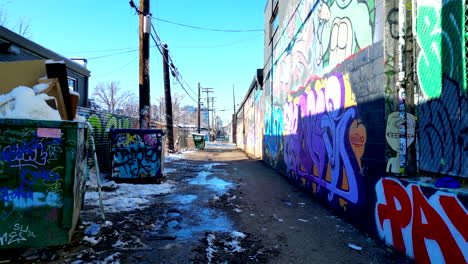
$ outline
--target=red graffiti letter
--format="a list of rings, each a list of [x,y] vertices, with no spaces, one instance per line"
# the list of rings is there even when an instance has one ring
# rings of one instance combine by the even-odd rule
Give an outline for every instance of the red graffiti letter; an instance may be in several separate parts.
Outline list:
[[[410,223],[412,211],[411,208],[411,203],[406,191],[402,186],[393,180],[389,179],[382,180],[384,195],[385,193],[386,204],[378,204],[377,211],[378,209],[378,215],[380,220],[380,224],[383,230],[383,224],[384,220],[389,219],[390,221],[393,241],[393,245],[398,251],[406,252],[406,248],[404,242],[402,232],[402,228],[406,227]],[[401,206],[400,210],[396,207],[395,198]]]
[[[466,241],[468,241],[468,215],[464,209],[462,208],[460,204],[455,197],[451,196],[442,196],[439,198],[441,204],[443,208],[450,220],[458,231],[459,231]]]
[[[419,263],[430,263],[430,261],[427,247],[426,249],[425,239],[430,239],[437,242],[441,250],[446,263],[465,263],[464,257],[461,251],[444,221],[434,208],[430,205],[417,186],[412,186],[412,190],[414,206],[413,211],[414,211],[412,237],[413,235],[413,248],[415,260]],[[425,223],[423,221],[422,214],[424,214]]]

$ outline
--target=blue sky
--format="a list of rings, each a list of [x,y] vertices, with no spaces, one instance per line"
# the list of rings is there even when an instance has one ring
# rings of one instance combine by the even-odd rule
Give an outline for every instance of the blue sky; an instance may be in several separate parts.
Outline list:
[[[123,89],[133,91],[138,96],[138,52],[130,50],[138,48],[138,17],[130,6],[127,0],[100,1],[88,0],[0,0],[0,5],[7,13],[7,27],[13,28],[22,18],[30,24],[29,39],[66,57],[83,57],[88,59],[88,67],[92,75],[89,80],[90,96],[98,81],[119,81]],[[232,112],[232,86],[235,86],[236,103],[241,103],[257,69],[263,67],[263,32],[226,33],[191,29],[153,20],[154,25],[162,41],[168,44],[171,55],[176,67],[196,94],[198,82],[204,87],[214,88],[215,106],[228,111],[218,112],[225,122],[230,120]],[[266,0],[217,1],[213,0],[151,0],[151,12],[155,17],[180,23],[209,28],[230,29],[263,29],[264,11]],[[151,102],[163,95],[162,59],[157,49],[152,47],[150,57]],[[172,92],[185,93],[178,84],[171,82]],[[186,95],[183,104],[197,104]],[[113,55],[108,57],[94,58],[106,55]],[[140,1],[134,0],[138,7]]]

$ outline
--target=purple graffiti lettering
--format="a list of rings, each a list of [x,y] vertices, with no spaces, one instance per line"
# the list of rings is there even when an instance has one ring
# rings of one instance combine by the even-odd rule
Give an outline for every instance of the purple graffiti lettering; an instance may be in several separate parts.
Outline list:
[[[310,180],[317,184],[317,191],[321,192],[321,188],[328,190],[328,200],[333,200],[336,195],[352,203],[359,203],[358,180],[361,177],[358,164],[349,140],[349,131],[351,123],[356,120],[357,110],[355,106],[345,108],[346,91],[343,76],[339,74],[334,74],[327,79],[325,86],[318,89],[312,89],[301,94],[298,100],[288,102],[284,108],[285,134],[287,135],[284,142],[284,159],[289,175],[300,176]],[[347,177],[347,189],[342,188],[341,183],[344,177]],[[309,83],[311,88],[313,83],[311,79]]]

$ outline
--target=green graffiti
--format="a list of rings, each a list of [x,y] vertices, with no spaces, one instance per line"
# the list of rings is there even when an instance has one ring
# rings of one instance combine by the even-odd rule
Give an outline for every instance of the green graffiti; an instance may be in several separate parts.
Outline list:
[[[417,12],[416,30],[418,43],[421,49],[419,55],[417,63],[417,70],[419,82],[423,92],[429,98],[435,98],[439,97],[442,91],[442,85],[443,75],[449,77],[464,86],[464,58],[463,34],[462,36],[464,19],[463,10],[463,1],[443,1],[442,9],[435,1],[433,5],[418,5]]]
[[[117,120],[114,116],[109,115],[108,117],[108,121],[106,127],[106,131],[108,131],[110,129],[115,128],[119,128]]]
[[[315,47],[315,53],[318,55],[316,63],[324,66],[328,65],[333,66],[343,61],[348,57],[373,43],[373,29],[375,18],[374,5],[374,1],[370,1],[370,5],[363,1],[351,0],[335,1],[319,4],[315,13],[314,19],[315,33],[317,40]]]
[[[94,130],[96,130],[95,133],[101,133],[102,131],[102,125],[101,121],[97,115],[95,114],[94,114],[90,116],[87,121],[90,123]]]

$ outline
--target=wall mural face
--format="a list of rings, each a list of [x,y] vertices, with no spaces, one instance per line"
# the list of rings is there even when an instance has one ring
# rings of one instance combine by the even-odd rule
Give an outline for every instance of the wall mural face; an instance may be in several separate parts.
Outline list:
[[[400,181],[390,178],[384,178],[379,181],[376,186],[377,201],[375,209],[375,221],[379,235],[386,243],[414,258],[419,263],[468,263],[468,229],[466,225],[468,221],[468,212],[456,195],[445,192],[437,191],[431,195],[426,195],[418,185],[409,184],[405,187]]]

